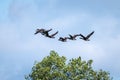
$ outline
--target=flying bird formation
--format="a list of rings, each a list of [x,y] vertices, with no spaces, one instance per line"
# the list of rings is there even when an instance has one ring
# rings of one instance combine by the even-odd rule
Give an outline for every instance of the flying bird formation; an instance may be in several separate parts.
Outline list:
[[[93,35],[94,31],[91,32],[91,33],[86,36],[85,36],[81,34],[79,34],[71,35],[70,33],[68,37],[59,37],[58,41],[65,42],[67,42],[67,39],[72,40],[76,40],[77,37],[81,37],[79,38],[85,41],[90,41],[90,39],[88,39],[92,36],[90,35]],[[51,30],[52,32],[52,29],[48,29],[48,30],[42,28],[40,29],[36,29],[36,32],[34,33],[35,35],[39,33],[45,36],[46,37],[51,38],[55,38],[55,35],[59,34],[58,33],[58,31],[54,32],[56,33],[50,34],[49,33]]]

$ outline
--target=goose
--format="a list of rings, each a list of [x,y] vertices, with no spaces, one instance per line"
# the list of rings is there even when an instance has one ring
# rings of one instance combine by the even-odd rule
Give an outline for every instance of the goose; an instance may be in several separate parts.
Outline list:
[[[91,32],[91,33],[86,36],[84,36],[81,34],[80,33],[81,38],[79,39],[83,39],[85,41],[91,41],[89,39],[92,34],[93,36],[94,31]]]
[[[69,35],[68,39],[72,40],[76,40],[76,37],[81,35],[79,34],[73,35],[73,36],[69,34]]]
[[[63,39],[63,37],[59,37],[59,39],[58,40],[63,42],[67,42],[68,37],[64,37]]]

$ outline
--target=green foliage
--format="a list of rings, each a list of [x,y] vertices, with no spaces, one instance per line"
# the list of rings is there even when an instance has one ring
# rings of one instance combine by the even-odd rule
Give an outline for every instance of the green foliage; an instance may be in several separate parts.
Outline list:
[[[110,77],[108,72],[101,70],[97,71],[93,70],[91,65],[93,61],[92,60],[84,61],[81,60],[81,57],[75,59],[71,59],[68,63],[67,65],[66,62],[66,57],[62,56],[61,58],[56,52],[52,51],[50,52],[50,56],[45,57],[42,61],[37,63],[33,66],[32,71],[29,75],[24,78],[27,80],[113,80]]]

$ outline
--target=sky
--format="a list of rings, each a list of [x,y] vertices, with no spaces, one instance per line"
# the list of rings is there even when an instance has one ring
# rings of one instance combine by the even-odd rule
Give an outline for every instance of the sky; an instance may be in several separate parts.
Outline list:
[[[24,80],[24,76],[30,73],[35,61],[41,61],[44,57],[49,55],[50,51],[53,50],[57,52],[60,56],[65,56],[68,60],[74,58],[81,56],[82,59],[87,61],[88,60],[92,59],[93,61],[93,65],[92,65],[95,70],[99,70],[102,69],[106,71],[110,72],[110,74],[113,78],[113,80],[119,80],[120,78],[120,42],[119,44],[120,38],[120,0],[0,0],[0,76],[1,80]],[[69,41],[64,43],[59,41],[58,40],[59,37],[64,37],[69,35],[67,34],[76,34],[83,33],[81,34],[86,35],[93,31],[95,31],[95,33],[90,37],[90,41],[86,42],[78,38],[77,39],[76,41]],[[43,36],[39,34],[38,35],[34,35],[35,32],[37,28],[54,29],[49,33],[51,34],[57,31],[59,31],[59,33],[55,36],[56,38],[54,39],[50,39]]]

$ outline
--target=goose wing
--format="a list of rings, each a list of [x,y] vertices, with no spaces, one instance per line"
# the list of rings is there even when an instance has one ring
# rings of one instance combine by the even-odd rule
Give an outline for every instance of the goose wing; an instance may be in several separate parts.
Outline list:
[[[73,36],[69,34],[70,38],[73,38]]]
[[[52,30],[53,29],[50,29],[48,30],[45,31],[48,32]]]
[[[81,34],[79,35],[83,38],[87,38]]]
[[[56,32],[55,33],[51,35],[51,37],[56,36],[54,35],[58,34],[58,31]]]
[[[86,36],[86,38],[89,38],[92,34],[93,36],[94,31],[91,32],[91,33]]]
[[[39,33],[39,29],[36,29],[36,32],[33,34],[38,34]]]

